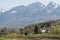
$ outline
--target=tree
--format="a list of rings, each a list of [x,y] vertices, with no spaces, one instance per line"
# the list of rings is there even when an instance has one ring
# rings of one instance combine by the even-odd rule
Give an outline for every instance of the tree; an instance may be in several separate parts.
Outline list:
[[[4,28],[0,31],[0,35],[6,35],[7,33],[6,28]]]
[[[34,34],[38,34],[38,27],[36,25],[34,29]]]
[[[23,29],[21,27],[20,32],[20,34],[23,34]]]
[[[26,32],[23,34],[28,35],[28,33]]]

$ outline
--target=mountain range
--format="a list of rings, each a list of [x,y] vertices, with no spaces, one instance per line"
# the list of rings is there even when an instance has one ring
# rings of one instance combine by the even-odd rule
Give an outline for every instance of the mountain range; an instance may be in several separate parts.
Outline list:
[[[46,21],[53,20],[60,19],[60,5],[57,4],[51,1],[51,3],[50,1],[48,5],[43,5],[42,3],[38,2],[33,3],[28,5],[28,6],[23,5],[14,7],[9,10],[4,12],[0,12],[0,27],[14,27],[12,28],[17,27],[21,27],[29,24],[33,24]]]

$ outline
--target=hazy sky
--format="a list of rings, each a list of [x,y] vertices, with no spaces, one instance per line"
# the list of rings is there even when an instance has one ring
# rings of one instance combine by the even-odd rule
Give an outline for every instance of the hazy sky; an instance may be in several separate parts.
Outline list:
[[[55,2],[56,3],[60,4],[60,0],[0,0],[0,9],[3,9],[1,8],[6,9],[10,9],[16,6],[22,5],[26,5],[36,2],[40,2],[46,5],[51,1]]]

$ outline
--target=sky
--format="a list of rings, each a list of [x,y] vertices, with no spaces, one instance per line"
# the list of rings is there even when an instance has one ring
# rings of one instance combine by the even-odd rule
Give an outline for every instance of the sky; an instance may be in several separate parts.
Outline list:
[[[28,5],[33,3],[36,2],[40,2],[46,5],[51,1],[56,2],[54,3],[60,4],[60,0],[0,0],[0,9],[10,9],[16,6],[24,5]]]

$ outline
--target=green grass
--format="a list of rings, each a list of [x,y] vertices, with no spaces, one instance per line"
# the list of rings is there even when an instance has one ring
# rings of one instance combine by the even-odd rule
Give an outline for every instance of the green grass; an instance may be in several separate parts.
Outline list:
[[[31,34],[26,36],[24,35],[19,35],[15,36],[13,35],[0,37],[0,40],[7,40],[18,39],[17,37],[19,36],[20,39],[21,37],[24,38],[45,38],[43,37],[48,38],[55,38],[53,37],[58,38],[60,38],[60,35],[53,34],[55,35],[51,34]]]
[[[0,40],[7,40],[18,39],[18,37],[21,38],[45,38],[43,37],[48,38],[55,38],[53,37],[58,38],[60,38],[60,35],[52,34],[32,34],[28,35],[27,36],[25,35],[10,35],[9,37],[9,35],[1,37],[0,36]]]

